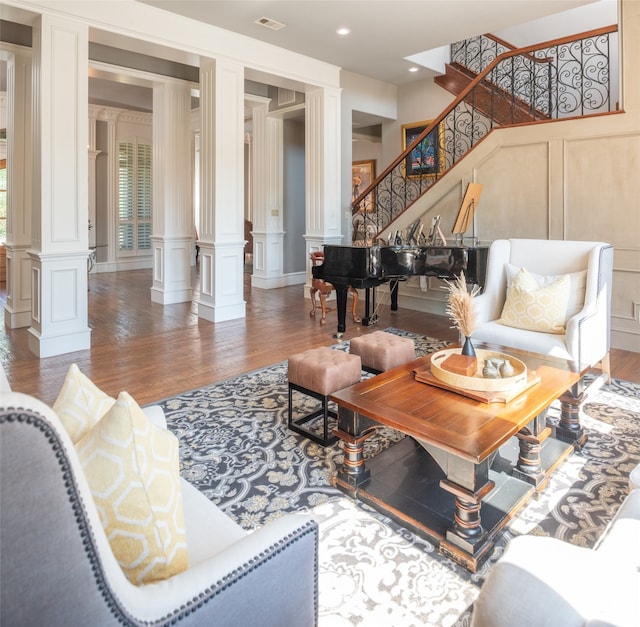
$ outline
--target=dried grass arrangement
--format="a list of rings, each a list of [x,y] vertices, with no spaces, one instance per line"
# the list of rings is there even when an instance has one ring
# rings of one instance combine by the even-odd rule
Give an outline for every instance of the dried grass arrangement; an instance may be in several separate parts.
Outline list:
[[[449,292],[446,312],[451,318],[453,322],[452,328],[457,328],[465,338],[470,338],[476,326],[476,315],[474,297],[479,293],[480,289],[476,284],[469,292],[468,290],[464,272],[461,272],[459,276],[455,281],[451,282],[445,280]]]

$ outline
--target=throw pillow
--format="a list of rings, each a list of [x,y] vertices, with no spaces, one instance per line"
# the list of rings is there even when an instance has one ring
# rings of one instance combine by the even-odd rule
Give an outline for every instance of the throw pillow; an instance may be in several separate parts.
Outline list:
[[[540,286],[536,280],[526,269],[522,268],[516,275],[507,291],[506,301],[500,318],[498,322],[507,326],[534,331],[559,334],[565,331],[564,324],[569,298],[570,282],[569,275],[562,275],[546,286]]]
[[[188,559],[178,461],[178,440],[173,434],[152,424],[131,396],[123,391],[111,409],[77,445],[78,454],[100,515],[103,526],[115,556],[129,580],[138,585],[166,579],[188,568]]]
[[[53,407],[74,444],[90,431],[93,427],[112,406],[115,400],[99,389],[87,376],[82,373],[76,364],[71,364],[62,387]]]
[[[570,283],[569,298],[564,324],[571,318],[581,311],[584,305],[586,285],[587,271],[584,270],[568,274]],[[565,275],[541,275],[528,271],[531,276],[535,279],[540,287],[548,286],[559,278]],[[521,267],[511,264],[506,264],[507,278],[507,286],[508,288],[519,271]]]

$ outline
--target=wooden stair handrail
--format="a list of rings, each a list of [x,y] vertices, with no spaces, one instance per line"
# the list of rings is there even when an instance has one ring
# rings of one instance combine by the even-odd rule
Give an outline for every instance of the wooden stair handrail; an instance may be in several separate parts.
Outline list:
[[[359,204],[365,200],[366,196],[374,190],[387,174],[401,163],[419,143],[423,141],[468,95],[497,65],[506,59],[516,56],[528,54],[540,49],[548,48],[606,34],[616,33],[619,27],[616,24],[591,30],[575,35],[555,39],[506,52],[498,56],[479,74],[469,84],[409,146],[352,202],[352,214],[357,213]],[[510,125],[502,125],[506,127]]]
[[[483,36],[494,41],[499,44],[509,49],[517,54],[521,53],[524,48],[518,48],[512,44],[492,34],[488,33],[481,36]],[[521,54],[533,62],[542,63],[547,62],[551,59],[543,57],[538,57],[525,53]],[[534,44],[535,49],[539,49],[541,47],[545,47],[545,44]],[[582,36],[579,38],[587,38]],[[569,41],[573,41],[573,39],[569,39]],[[616,30],[617,26],[615,26]]]

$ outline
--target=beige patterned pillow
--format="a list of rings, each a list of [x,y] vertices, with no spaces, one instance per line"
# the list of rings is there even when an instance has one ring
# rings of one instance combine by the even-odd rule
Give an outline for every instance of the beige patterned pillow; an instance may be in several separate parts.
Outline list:
[[[569,273],[568,275],[570,282],[569,297],[564,321],[565,327],[567,321],[581,311],[584,305],[587,274],[587,270]],[[527,270],[530,276],[534,278],[540,287],[546,287],[564,275],[540,275]],[[507,287],[509,287],[515,277],[522,267],[511,264],[505,264],[507,275]]]
[[[116,400],[103,392],[85,375],[81,372],[76,364],[71,364],[62,387],[54,404],[53,409],[60,419],[74,444],[87,434],[106,412],[113,406]]]
[[[78,453],[113,552],[124,572],[131,582],[138,585],[168,578],[188,568],[188,560],[182,498],[178,462],[178,441],[173,434],[152,424],[129,394],[122,392],[111,409],[77,445]]]
[[[561,275],[547,285],[541,287],[536,280],[526,269],[522,268],[516,275],[508,288],[505,304],[500,318],[498,322],[507,326],[540,332],[560,334],[566,332],[564,327],[569,299],[570,283],[569,275]]]

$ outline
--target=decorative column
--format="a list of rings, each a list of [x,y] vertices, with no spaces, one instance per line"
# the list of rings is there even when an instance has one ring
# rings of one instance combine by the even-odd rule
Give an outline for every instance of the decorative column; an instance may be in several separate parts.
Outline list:
[[[28,327],[31,322],[31,259],[27,251],[31,245],[32,202],[31,185],[33,172],[32,167],[31,121],[32,117],[31,103],[32,57],[31,50],[17,50],[6,57],[7,63],[7,226],[6,254],[7,258],[7,283],[6,302],[4,314],[5,325],[10,328]]]
[[[305,238],[307,245],[307,280],[304,291],[308,297],[311,280],[311,263],[309,259],[309,253],[321,250],[324,244],[338,244],[342,243],[341,222],[341,183],[340,170],[341,164],[340,141],[340,90],[336,88],[321,88],[307,93],[305,97],[306,106],[305,127],[306,231]]]
[[[89,162],[88,169],[89,174],[88,183],[88,220],[91,227],[88,234],[88,240],[89,248],[95,251],[96,243],[96,160],[101,151],[96,149],[96,122],[100,112],[100,108],[89,106],[89,124],[88,128],[89,140],[88,158]]]
[[[116,228],[118,210],[117,203],[118,168],[118,148],[116,138],[116,134],[119,111],[103,110],[100,115],[100,119],[107,122],[107,144],[106,148],[107,158],[106,193],[106,202],[107,210],[106,220],[103,216],[104,223],[99,227],[106,229],[107,241],[106,253],[102,250],[96,250],[96,256],[99,266],[105,266],[107,271],[117,271],[116,253],[118,243],[116,237]],[[102,235],[100,240],[104,241]]]
[[[252,286],[263,288],[283,287],[286,283],[283,273],[283,243],[285,234],[283,228],[283,120],[268,116],[268,101],[253,105],[253,229],[252,233],[254,242]]]
[[[33,203],[32,246],[28,253],[32,261],[31,274],[32,298],[28,346],[38,357],[46,357],[90,348],[90,330],[88,323],[87,261],[88,257],[88,129],[88,26],[48,15],[40,15],[32,27],[33,151]]]
[[[153,284],[151,288],[151,300],[156,303],[167,304],[190,301],[192,297],[191,276],[191,254],[194,238],[194,231],[192,207],[191,170],[190,88],[182,83],[169,82],[154,86],[153,93],[153,234],[151,238],[153,253]]]
[[[244,239],[243,173],[244,77],[243,67],[235,63],[220,60],[202,59],[200,66],[200,100],[201,122],[200,149],[200,226],[199,231],[201,288],[198,303],[198,316],[214,322],[246,317],[246,304],[243,297]]]

